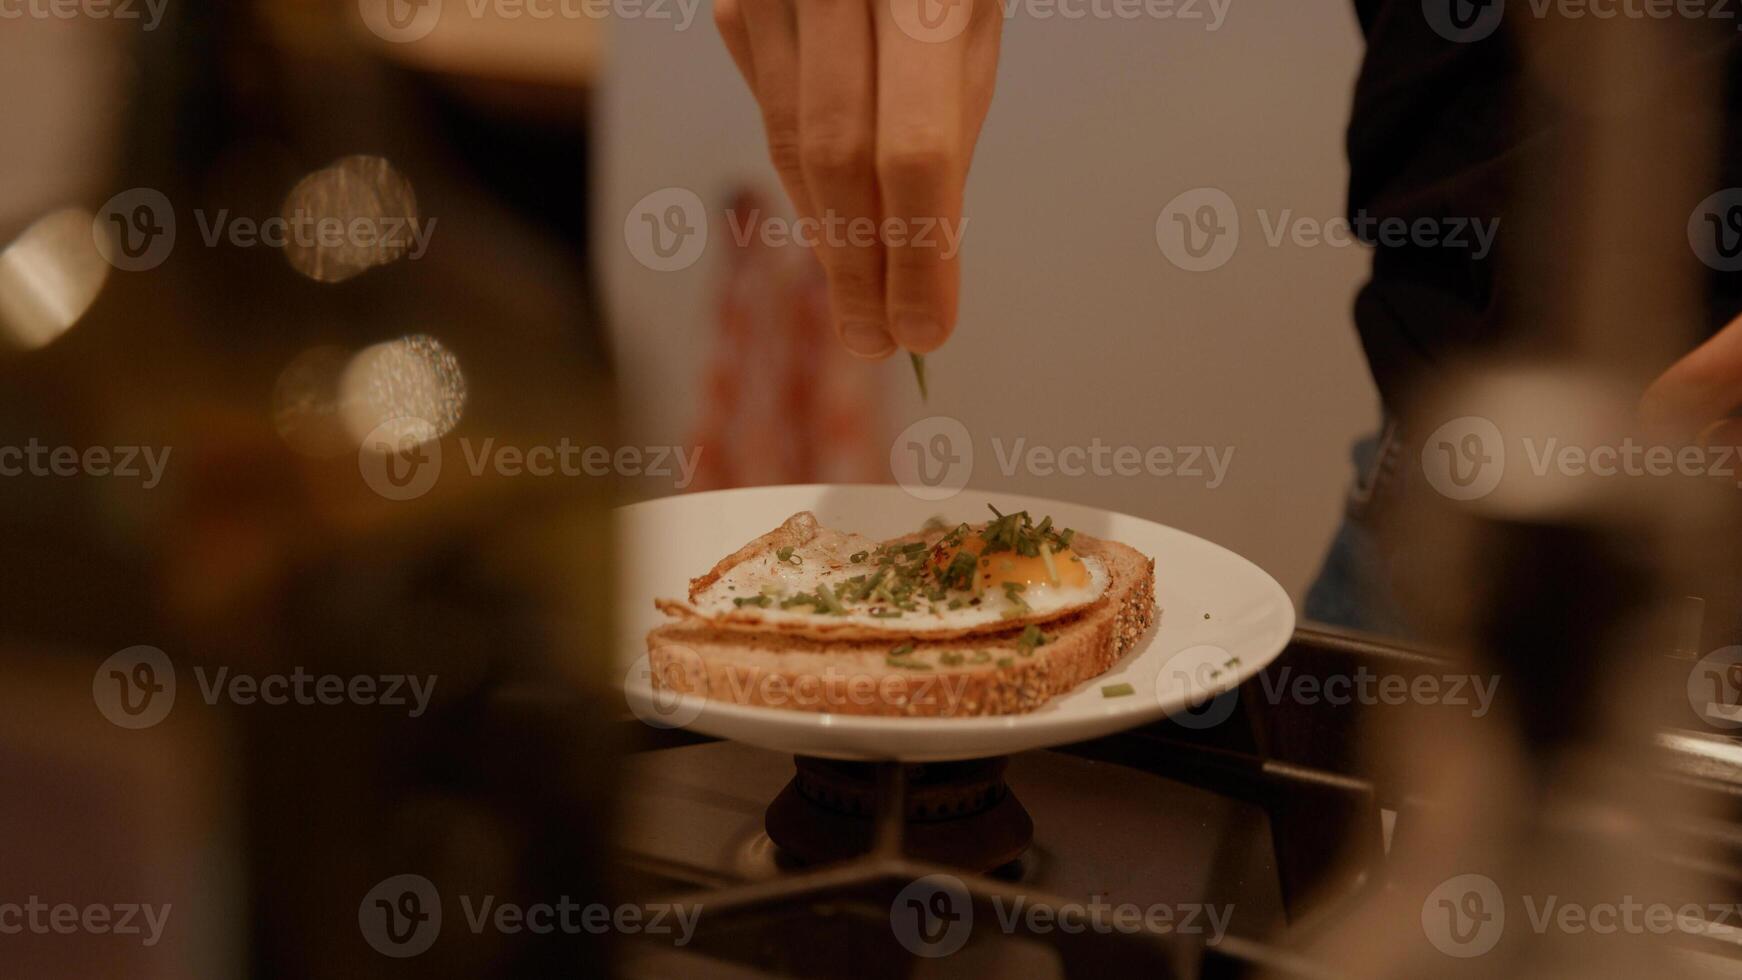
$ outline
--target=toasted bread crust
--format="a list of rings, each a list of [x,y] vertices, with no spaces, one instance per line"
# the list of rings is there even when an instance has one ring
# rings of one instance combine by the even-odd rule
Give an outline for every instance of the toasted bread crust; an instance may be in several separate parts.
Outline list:
[[[1025,655],[1017,648],[1017,628],[997,634],[917,641],[895,664],[890,664],[891,642],[839,642],[785,635],[724,630],[691,619],[659,627],[647,636],[654,687],[748,705],[839,714],[893,716],[983,716],[1025,713],[1107,671],[1149,628],[1156,618],[1153,560],[1126,546],[1078,535],[1075,545],[1081,553],[1102,555],[1112,576],[1103,602],[1043,627],[1049,642]],[[985,663],[971,663],[982,651],[990,655]],[[723,562],[711,575],[731,567]]]

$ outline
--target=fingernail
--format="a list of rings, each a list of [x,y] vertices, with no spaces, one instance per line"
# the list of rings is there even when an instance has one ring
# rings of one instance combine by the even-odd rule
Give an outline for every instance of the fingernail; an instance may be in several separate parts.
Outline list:
[[[871,358],[883,357],[891,352],[895,346],[894,340],[878,321],[849,321],[843,324],[842,339],[848,350],[859,356]]]
[[[911,349],[930,350],[938,346],[943,341],[943,328],[941,323],[932,316],[922,313],[903,313],[897,317],[894,326],[896,336],[903,346]]]

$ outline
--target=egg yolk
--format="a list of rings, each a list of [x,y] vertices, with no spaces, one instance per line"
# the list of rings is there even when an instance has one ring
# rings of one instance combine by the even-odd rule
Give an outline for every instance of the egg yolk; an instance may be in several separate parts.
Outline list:
[[[1007,581],[1022,584],[1026,589],[1045,588],[1086,588],[1090,583],[1089,571],[1071,548],[1053,552],[1052,562],[1058,578],[1055,583],[1043,556],[1025,557],[1009,550],[982,556],[986,541],[976,537],[967,539],[958,549],[948,549],[933,560],[947,568],[959,549],[979,557],[976,564],[976,591],[1002,588]]]

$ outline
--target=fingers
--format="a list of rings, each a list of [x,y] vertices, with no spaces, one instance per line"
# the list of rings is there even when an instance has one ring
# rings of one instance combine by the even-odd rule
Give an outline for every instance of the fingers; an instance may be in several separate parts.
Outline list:
[[[1731,323],[1705,343],[1673,365],[1649,387],[1641,403],[1641,411],[1647,422],[1692,432],[1728,415],[1742,405],[1742,318]]]
[[[944,0],[947,17],[966,16],[940,28],[924,18],[903,28],[889,0],[715,0],[715,20],[733,60],[752,88],[762,111],[771,158],[801,219],[809,219],[829,281],[835,329],[846,348],[868,358],[885,357],[899,346],[926,353],[942,345],[954,328],[959,304],[958,252],[965,227],[962,199],[969,159],[988,108],[995,79],[1001,18],[996,0]]]
[[[797,31],[793,7],[785,0],[738,0],[742,5],[754,77],[754,90],[762,112],[767,141],[775,168],[790,199],[801,216],[812,216],[814,212],[802,171],[798,112],[799,90],[799,63]]]
[[[725,45],[739,72],[754,93],[756,86],[747,22],[743,14],[741,0],[715,0],[713,11],[714,21]]]
[[[862,357],[881,358],[893,353],[896,345],[886,326],[884,250],[875,232],[881,215],[874,159],[876,132],[876,59],[871,10],[865,0],[805,0],[798,12],[800,157],[805,182],[817,217],[829,223],[818,237],[818,255],[827,271],[835,328],[846,349]]]
[[[959,285],[957,258],[949,243],[960,240],[962,194],[968,156],[968,117],[964,110],[967,43],[962,33],[942,40],[919,40],[897,24],[888,2],[874,3],[880,66],[876,166],[884,214],[895,234],[886,243],[886,301],[891,331],[900,346],[924,354],[944,344],[955,324]]]

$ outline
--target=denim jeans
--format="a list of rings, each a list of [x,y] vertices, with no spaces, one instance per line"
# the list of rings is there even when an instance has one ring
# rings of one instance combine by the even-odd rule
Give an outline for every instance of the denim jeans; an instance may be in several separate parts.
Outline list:
[[[1376,495],[1398,477],[1394,429],[1389,426],[1382,432],[1358,441],[1351,450],[1355,474],[1342,523],[1304,600],[1305,619],[1343,628],[1402,637],[1412,634],[1388,584],[1389,559],[1371,519],[1371,505]]]

